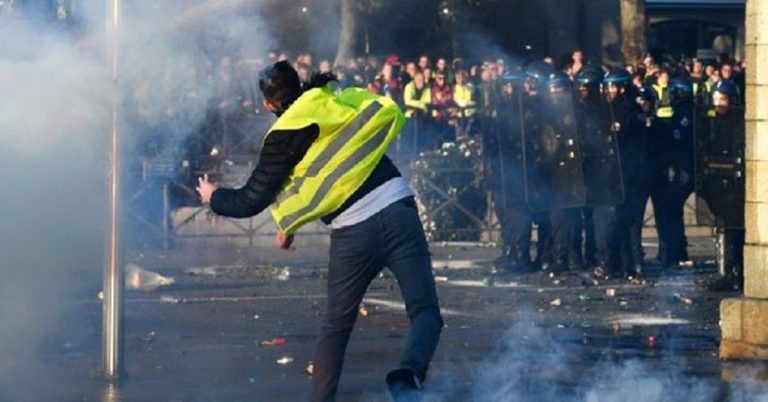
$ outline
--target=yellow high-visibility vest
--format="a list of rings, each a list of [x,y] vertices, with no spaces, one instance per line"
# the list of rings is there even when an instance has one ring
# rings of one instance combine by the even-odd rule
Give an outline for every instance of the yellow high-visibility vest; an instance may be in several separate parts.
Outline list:
[[[473,90],[471,86],[467,84],[461,85],[455,84],[453,93],[454,97],[454,101],[460,106],[464,107],[461,117],[467,117],[471,116],[474,112],[474,106],[468,107],[466,106],[473,102]]]
[[[272,216],[280,230],[286,234],[292,234],[303,225],[335,211],[363,184],[384,155],[390,143],[396,138],[405,122],[402,112],[392,99],[374,94],[362,88],[347,88],[338,97],[332,93],[330,86],[310,90],[301,95],[273,125],[267,135],[272,135],[275,130],[296,130],[316,123],[319,128],[319,135],[293,170],[270,209]]]
[[[674,117],[674,110],[671,104],[670,94],[668,86],[662,86],[659,84],[655,84],[651,86],[657,94],[656,117],[666,119]],[[666,99],[664,96],[666,90]]]
[[[420,97],[416,97],[417,90],[413,81],[412,81],[405,86],[403,97],[407,109],[404,115],[409,118],[413,116],[415,108],[426,112],[428,104],[431,104],[431,89],[425,84]]]

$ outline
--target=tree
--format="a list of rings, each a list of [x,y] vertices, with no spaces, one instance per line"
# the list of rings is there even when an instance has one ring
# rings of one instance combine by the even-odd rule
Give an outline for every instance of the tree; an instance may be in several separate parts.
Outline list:
[[[347,59],[354,56],[354,51],[357,21],[356,4],[356,0],[339,0],[340,6],[340,25],[341,25],[338,49],[334,65],[345,65]]]
[[[642,60],[646,52],[646,33],[645,0],[620,0],[621,28],[622,43],[621,50],[626,63],[639,64]]]

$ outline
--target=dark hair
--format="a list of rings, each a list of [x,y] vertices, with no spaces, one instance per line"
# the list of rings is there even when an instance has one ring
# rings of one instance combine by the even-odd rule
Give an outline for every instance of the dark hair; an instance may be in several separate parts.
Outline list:
[[[287,61],[280,61],[262,70],[259,75],[259,87],[265,99],[279,108],[278,115],[285,111],[302,93],[314,88],[320,88],[337,79],[333,73],[315,73],[307,82],[302,85],[297,72]]]
[[[281,109],[285,110],[301,95],[301,84],[296,70],[286,61],[280,61],[263,69],[259,74],[259,87],[265,99]]]

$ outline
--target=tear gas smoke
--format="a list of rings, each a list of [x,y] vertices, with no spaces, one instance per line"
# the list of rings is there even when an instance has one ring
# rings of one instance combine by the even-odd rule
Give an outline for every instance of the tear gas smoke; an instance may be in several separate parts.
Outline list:
[[[111,92],[108,67],[104,59],[104,8],[87,1],[67,21],[30,17],[23,11],[0,14],[0,168],[0,264],[0,400],[43,400],[56,391],[36,384],[53,373],[46,367],[43,349],[68,342],[81,343],[84,331],[92,336],[99,331],[98,313],[72,301],[78,298],[94,299],[100,287],[104,258],[107,143],[110,130]],[[147,128],[157,129],[164,140],[159,153],[178,156],[181,142],[205,120],[210,105],[234,99],[249,89],[251,66],[233,64],[232,58],[246,59],[265,54],[270,42],[257,15],[242,9],[243,1],[125,2],[122,24],[120,82],[122,120],[121,131],[126,148],[136,147]],[[88,326],[90,330],[69,331],[78,326]],[[88,348],[97,354],[98,341]]]

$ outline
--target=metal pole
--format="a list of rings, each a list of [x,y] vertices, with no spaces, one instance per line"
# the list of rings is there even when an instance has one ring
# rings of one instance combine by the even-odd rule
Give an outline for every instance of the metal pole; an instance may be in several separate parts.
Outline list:
[[[113,380],[118,378],[122,370],[122,361],[121,356],[123,349],[122,324],[122,299],[123,281],[119,246],[120,212],[119,208],[120,198],[119,116],[118,55],[119,50],[118,39],[120,16],[120,0],[107,0],[107,58],[111,71],[112,96],[111,133],[109,152],[109,166],[107,248],[107,255],[104,274],[103,327],[103,373],[106,379]]]

